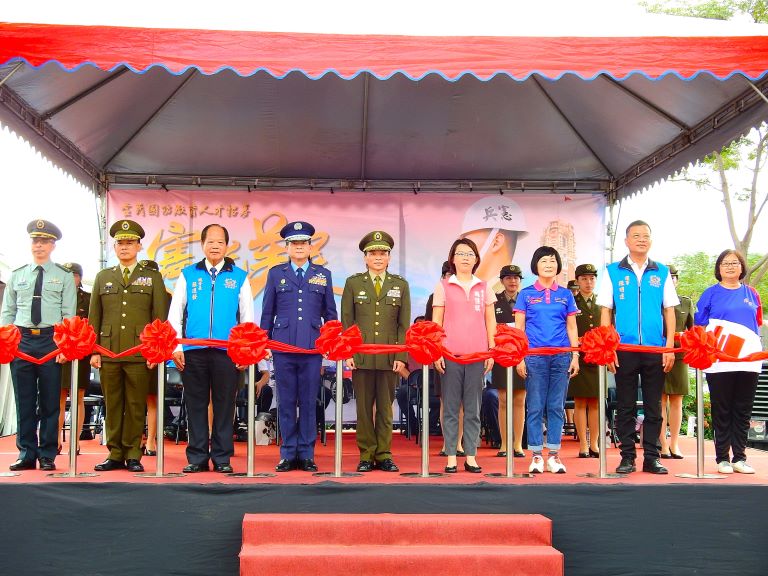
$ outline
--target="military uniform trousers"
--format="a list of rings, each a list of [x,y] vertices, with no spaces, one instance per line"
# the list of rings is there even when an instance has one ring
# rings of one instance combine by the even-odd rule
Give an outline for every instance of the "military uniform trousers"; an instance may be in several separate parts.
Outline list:
[[[105,426],[107,446],[109,450],[109,460],[124,461],[130,459],[140,460],[142,455],[141,446],[146,414],[146,399],[150,385],[151,373],[144,361],[130,362],[117,362],[104,359],[100,370],[100,374],[106,411]]]
[[[230,464],[230,460],[234,453],[233,427],[235,404],[239,372],[225,350],[215,348],[185,349],[185,368],[181,375],[184,388],[184,398],[187,411],[188,429],[188,443],[186,454],[189,463],[206,466],[209,459],[216,465]],[[209,444],[208,402],[213,406],[213,420]]]
[[[357,444],[360,451],[360,460],[380,462],[391,458],[391,449],[393,426],[393,404],[395,397],[395,391],[399,378],[398,374],[390,370],[355,369],[352,374],[352,380],[356,398],[357,420]],[[375,421],[374,423],[373,409],[374,403],[376,407]]]
[[[17,416],[17,433],[16,444],[19,451],[19,459],[30,462],[43,458],[54,459],[57,455],[60,382],[60,365],[53,359],[41,365],[16,358],[11,363],[10,367],[16,402]],[[35,336],[29,329],[20,328],[22,335],[18,350],[39,359],[57,348],[53,341],[53,327],[39,329],[41,334]],[[39,424],[39,443],[38,440],[38,422]]]
[[[317,433],[317,398],[321,381],[320,370],[323,356],[291,353],[274,353],[274,363],[278,408],[279,427],[282,443],[280,449],[281,460],[314,459],[314,449]]]

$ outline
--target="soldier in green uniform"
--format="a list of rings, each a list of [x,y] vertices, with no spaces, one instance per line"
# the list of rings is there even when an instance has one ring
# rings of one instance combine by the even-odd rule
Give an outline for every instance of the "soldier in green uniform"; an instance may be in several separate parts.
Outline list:
[[[497,300],[494,307],[497,324],[514,325],[514,315],[513,310],[520,288],[523,275],[519,265],[507,265],[500,268],[499,277],[505,290],[496,294]],[[526,394],[525,381],[513,369],[513,401],[514,433],[513,445],[515,457],[524,457],[522,445],[522,438],[525,421],[525,400]],[[499,406],[498,413],[499,428],[501,435],[501,445],[497,457],[507,457],[506,407],[507,399],[506,391],[507,379],[507,369],[495,363],[492,369],[491,387],[498,389]]]
[[[660,457],[664,459],[682,459],[683,455],[679,451],[678,443],[682,417],[682,407],[684,396],[688,393],[689,385],[689,375],[688,365],[683,362],[684,353],[675,353],[675,361],[671,371],[665,374],[665,383],[662,398],[662,425],[660,437]],[[679,295],[680,304],[674,307],[676,323],[675,330],[676,334],[691,328],[694,324],[695,306],[689,297]],[[673,284],[677,287],[679,276],[678,269],[673,264],[668,265]],[[666,436],[667,424],[669,422],[669,442]],[[674,346],[679,348],[680,342],[676,337]],[[667,406],[669,412],[667,416]]]
[[[81,431],[85,420],[85,413],[84,398],[90,379],[90,370],[89,357],[85,357],[78,362],[77,386],[78,392],[78,426],[74,430]],[[70,262],[62,265],[73,274],[77,295],[77,302],[76,315],[82,318],[87,318],[90,304],[90,293],[83,290],[82,283],[83,270],[81,264]],[[61,372],[61,389],[60,398],[59,431],[63,430],[66,405],[66,401],[69,395],[71,387],[71,362],[67,362],[62,365]],[[58,454],[62,449],[62,436],[59,435]]]
[[[586,363],[582,355],[580,359],[580,370],[569,382],[568,396],[574,398],[574,422],[580,444],[579,458],[599,457],[599,429],[598,425],[599,369],[598,365]],[[574,299],[580,311],[576,318],[579,339],[589,330],[600,325],[600,308],[596,303],[595,284],[596,286],[597,268],[592,264],[579,264],[576,269],[575,274],[578,291]]]
[[[96,331],[100,345],[116,353],[140,344],[139,337],[145,326],[156,319],[166,320],[168,307],[167,296],[162,277],[159,272],[144,267],[136,259],[142,247],[140,241],[144,236],[144,231],[138,223],[130,220],[121,220],[114,223],[110,229],[119,265],[101,270],[95,278],[89,313],[89,321]],[[106,409],[105,426],[110,457],[94,467],[98,471],[107,471],[125,468],[135,472],[143,471],[141,445],[145,419],[146,400],[150,385],[152,366],[138,353],[129,357],[113,359],[93,353],[90,365],[101,370],[101,379]]]
[[[408,282],[400,276],[387,272],[391,252],[394,242],[390,235],[382,231],[375,231],[366,235],[359,244],[368,271],[350,276],[345,284],[341,302],[341,319],[345,329],[352,325],[359,325],[365,344],[404,344],[406,331],[410,323],[410,296]],[[393,354],[357,355],[347,361],[348,368],[353,369],[352,379],[356,397],[357,415],[357,442],[360,452],[360,460],[357,471],[368,472],[377,467],[383,471],[394,472],[400,470],[392,460],[391,449],[393,410],[398,374],[407,363],[407,353]],[[373,418],[374,403],[376,407],[375,425]]]
[[[53,338],[55,325],[75,315],[76,297],[74,278],[68,270],[52,262],[50,256],[62,234],[54,224],[44,220],[37,220],[29,223],[27,230],[31,238],[32,263],[14,270],[5,290],[0,325],[15,324],[21,332],[20,351],[39,359],[57,348]],[[10,364],[17,411],[17,446],[20,456],[10,467],[12,471],[35,469],[39,460],[40,470],[55,471],[54,461],[57,451],[60,384],[60,364],[66,360],[60,353],[57,358],[40,365],[16,357]]]

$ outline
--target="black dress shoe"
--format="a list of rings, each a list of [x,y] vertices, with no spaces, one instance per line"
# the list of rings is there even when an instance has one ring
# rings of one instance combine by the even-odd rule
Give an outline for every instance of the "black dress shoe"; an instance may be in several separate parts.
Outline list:
[[[47,471],[54,471],[56,468],[53,459],[45,457],[39,458],[39,466],[40,470]]]
[[[660,458],[663,459],[672,459],[673,457],[671,453],[660,453]]]
[[[496,455],[496,457],[506,457],[507,455],[507,451],[498,451]]]
[[[10,471],[35,470],[36,468],[36,462],[33,460],[25,460],[19,459],[9,466]]]
[[[209,467],[207,463],[201,464],[193,464],[191,463],[183,468],[182,473],[194,473],[205,472],[209,471]]]
[[[444,469],[445,473],[454,474],[452,473],[457,473],[457,466],[455,465],[451,466],[446,466]]]
[[[358,465],[356,470],[358,471],[356,472],[369,472],[373,471],[374,467],[373,462],[365,460],[361,460]]]
[[[579,452],[578,455],[579,458],[588,458],[590,457],[590,453],[588,452]]]
[[[297,467],[295,460],[282,459],[278,464],[275,469],[278,472],[285,472],[295,470]]]
[[[233,469],[231,465],[228,463],[224,463],[222,464],[214,464],[213,468],[215,472],[222,473],[233,473]]]
[[[525,457],[525,453],[522,451],[514,451],[514,457],[518,458],[522,458]]]
[[[144,448],[143,450],[143,454],[150,457],[158,455],[156,450],[151,450]]]
[[[674,459],[684,459],[684,456],[681,454],[670,452],[671,458]]]
[[[617,473],[625,474],[634,472],[636,471],[635,460],[631,458],[626,457],[622,458],[620,463],[616,470]]]
[[[466,462],[464,462],[464,467],[465,471],[472,473],[481,473],[483,469],[479,466],[473,466],[469,464]]]
[[[125,463],[121,461],[118,461],[110,459],[106,459],[103,463],[97,464],[94,468],[95,471],[109,471],[123,469],[125,468]]]
[[[301,459],[298,464],[299,468],[304,471],[309,472],[317,472],[318,468],[316,464],[313,459]]]
[[[375,464],[381,470],[387,472],[399,472],[399,467],[394,463],[392,459],[386,459]]]
[[[443,450],[441,450],[438,454],[438,456],[443,457],[447,456],[446,455],[445,451]]]
[[[144,468],[140,461],[136,459],[128,459],[126,462],[126,467],[128,471],[133,472],[144,472]]]
[[[656,458],[652,460],[645,460],[642,468],[643,472],[646,472],[654,474],[664,475],[668,474],[668,470],[663,466],[661,464]]]
[[[456,456],[461,457],[465,457],[465,452],[460,450],[457,450],[456,452]]]
[[[594,451],[591,449],[589,449],[589,456],[593,458],[599,458],[600,456],[600,455],[599,451]]]

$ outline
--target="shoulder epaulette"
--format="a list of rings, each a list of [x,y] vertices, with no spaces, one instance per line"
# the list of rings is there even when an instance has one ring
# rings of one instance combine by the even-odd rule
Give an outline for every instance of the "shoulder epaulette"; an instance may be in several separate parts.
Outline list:
[[[60,269],[66,271],[64,272],[72,273],[72,270],[69,269],[57,263],[55,265]]]

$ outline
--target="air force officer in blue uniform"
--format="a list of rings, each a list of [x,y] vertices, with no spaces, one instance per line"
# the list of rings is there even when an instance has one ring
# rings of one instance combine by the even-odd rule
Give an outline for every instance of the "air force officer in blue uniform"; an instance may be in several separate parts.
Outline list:
[[[313,349],[322,323],[337,319],[331,273],[327,268],[310,263],[310,243],[315,231],[313,226],[305,222],[291,222],[281,229],[280,235],[286,242],[290,262],[272,267],[269,271],[263,298],[263,307],[260,325],[268,334],[270,339],[307,349]],[[282,441],[280,462],[275,469],[279,472],[289,471],[297,468],[313,472],[318,469],[314,461],[314,449],[316,434],[316,400],[320,384],[321,355],[275,352],[274,357],[275,375],[278,397],[278,414]]]

